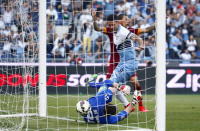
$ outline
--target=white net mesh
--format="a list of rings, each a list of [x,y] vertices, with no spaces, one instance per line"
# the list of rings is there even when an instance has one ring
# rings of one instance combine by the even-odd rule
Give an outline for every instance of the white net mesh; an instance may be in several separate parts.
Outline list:
[[[1,76],[1,105],[0,126],[1,130],[21,130],[25,123],[25,117],[35,115],[37,112],[37,106],[38,100],[37,95],[37,84],[38,78],[36,75],[38,72],[36,66],[30,64],[37,61],[37,44],[38,40],[37,33],[36,29],[37,27],[33,20],[33,13],[38,13],[38,10],[34,10],[33,4],[38,4],[37,2],[18,0],[9,0],[5,1],[1,1],[1,11],[0,15],[1,21],[0,37],[1,49],[1,68],[0,72]],[[29,65],[28,65],[24,63],[29,63]]]
[[[144,113],[138,111],[138,106],[136,106],[136,110],[130,114],[127,118],[120,122],[115,124],[88,124],[84,122],[82,117],[76,111],[76,103],[80,100],[88,99],[97,93],[97,89],[93,88],[87,86],[87,81],[94,74],[99,74],[95,82],[99,82],[106,80],[106,76],[108,72],[108,63],[113,52],[111,52],[114,47],[110,46],[111,39],[107,35],[102,32],[98,32],[94,30],[93,19],[91,15],[91,8],[97,12],[97,24],[101,27],[107,26],[107,16],[111,14],[125,14],[130,17],[130,22],[127,28],[131,27],[135,29],[146,29],[155,23],[155,9],[153,0],[144,1],[136,0],[118,1],[106,0],[108,1],[98,0],[93,1],[91,0],[47,0],[47,11],[46,9],[47,18],[47,74],[43,74],[47,76],[47,117],[38,117],[38,110],[38,46],[38,15],[39,11],[38,6],[39,2],[36,0],[9,0],[1,2],[2,11],[0,17],[5,25],[1,30],[1,41],[2,49],[0,71],[1,77],[0,81],[1,87],[1,104],[0,109],[1,111],[0,124],[1,129],[22,130],[106,130],[133,130],[140,129],[144,131],[146,128],[155,129],[155,97],[154,99],[155,73],[154,61],[155,55],[155,31],[148,32],[140,35],[145,42],[145,50],[139,53],[138,57],[140,61],[140,66],[137,73],[139,81],[142,87],[143,104],[149,111]],[[6,11],[8,6],[12,11],[12,22],[7,24],[3,16],[10,13]],[[124,106],[113,96],[112,103],[117,105],[118,112],[123,110]],[[135,88],[127,79],[126,83],[130,84],[132,88],[131,93]],[[132,97],[128,95],[127,99],[131,101]],[[6,36],[9,31],[10,35]]]
[[[76,103],[81,100],[87,99],[93,96],[97,93],[97,89],[87,87],[86,82],[93,74],[98,74],[96,82],[102,81],[106,79],[108,64],[110,58],[112,54],[110,44],[111,41],[107,35],[102,32],[98,32],[94,30],[93,20],[91,14],[91,8],[97,12],[97,24],[101,27],[107,26],[106,15],[114,13],[118,14],[123,13],[127,14],[132,19],[129,26],[136,29],[140,28],[145,29],[151,26],[155,23],[155,13],[154,1],[128,1],[124,2],[116,1],[111,2],[99,1],[75,1],[71,2],[70,1],[71,7],[62,3],[62,10],[65,10],[65,14],[63,14],[63,19],[56,21],[55,25],[51,23],[55,30],[54,30],[57,34],[52,42],[54,45],[57,39],[62,46],[57,48],[52,46],[54,60],[53,62],[66,62],[68,63],[59,64],[60,66],[53,67],[56,74],[61,71],[63,77],[67,75],[67,88],[54,88],[56,95],[48,95],[51,97],[51,101],[55,101],[58,106],[49,106],[48,109],[51,109],[51,116],[58,117],[56,124],[59,127],[67,128],[69,130],[128,130],[146,128],[154,129],[155,125],[155,102],[154,95],[155,67],[150,62],[154,63],[155,53],[155,31],[147,33],[141,34],[142,39],[145,41],[145,50],[139,54],[138,58],[140,59],[140,67],[138,71],[138,75],[139,81],[142,87],[143,100],[144,106],[150,111],[145,113],[139,112],[137,106],[135,112],[131,113],[128,118],[114,125],[103,124],[88,124],[84,122],[82,117],[76,111]],[[113,102],[111,103],[118,105],[118,111],[124,110],[123,104],[121,103],[113,97]],[[62,56],[62,47],[68,48]],[[59,4],[51,3],[56,10]],[[113,5],[119,11],[114,11],[114,9],[109,7]],[[130,7],[133,10],[130,14],[130,9],[125,10]],[[131,96],[129,96],[127,100],[131,101]],[[62,96],[58,94],[60,93],[67,94]],[[63,127],[62,123],[66,123],[67,124]],[[49,57],[52,57],[51,51]],[[132,92],[135,86],[132,86]],[[121,3],[123,7],[119,7]],[[62,57],[66,59],[59,59]],[[69,64],[70,66],[64,67]],[[49,35],[53,35],[50,32]],[[58,16],[53,16],[57,18]],[[126,82],[130,84],[127,80]],[[58,49],[58,52],[55,51]]]

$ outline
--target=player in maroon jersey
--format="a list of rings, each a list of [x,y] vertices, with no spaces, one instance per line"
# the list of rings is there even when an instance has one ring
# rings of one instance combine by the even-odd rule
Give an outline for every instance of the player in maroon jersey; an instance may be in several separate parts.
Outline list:
[[[104,33],[105,34],[107,34],[110,40],[111,54],[111,55],[108,68],[107,71],[107,78],[109,79],[115,68],[118,64],[120,60],[119,55],[117,52],[116,46],[115,46],[113,38],[113,30],[115,22],[116,22],[115,19],[116,16],[114,15],[112,15],[108,16],[107,21],[107,26],[105,27],[99,28],[96,22],[96,12],[92,12],[93,20],[94,20],[93,25],[94,23],[94,28],[96,31],[100,31]],[[129,28],[128,28],[131,32],[136,34],[137,35],[148,32],[154,29],[155,27],[154,25],[145,29],[137,28],[139,29]],[[131,77],[130,81],[132,81],[134,86],[135,86],[136,90],[140,91],[141,93],[142,89],[142,88],[139,82],[138,81],[137,74],[133,74],[135,75]],[[121,18],[123,22],[121,24],[122,26],[127,27],[127,26],[130,21],[126,15],[117,16],[118,17],[123,17]],[[147,112],[148,110],[143,106],[143,102],[141,100],[139,103],[139,111],[143,112]]]

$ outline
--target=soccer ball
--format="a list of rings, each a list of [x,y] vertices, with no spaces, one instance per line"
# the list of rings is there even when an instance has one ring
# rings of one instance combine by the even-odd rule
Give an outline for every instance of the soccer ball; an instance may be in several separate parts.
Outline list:
[[[121,84],[120,89],[125,95],[130,95],[131,87],[128,85],[122,85]]]
[[[86,115],[91,108],[91,107],[88,101],[84,100],[81,101],[80,101],[76,104],[76,108],[77,112],[78,112],[82,115]]]

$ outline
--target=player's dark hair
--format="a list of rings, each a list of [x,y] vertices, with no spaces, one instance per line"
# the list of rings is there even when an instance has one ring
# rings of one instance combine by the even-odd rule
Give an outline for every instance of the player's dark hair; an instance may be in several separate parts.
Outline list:
[[[112,21],[117,20],[117,17],[119,16],[115,15],[112,14],[110,15],[105,19],[108,21]]]
[[[109,103],[110,104],[106,104],[105,111],[106,113],[104,114],[109,115],[116,115],[117,113],[117,106]]]
[[[117,16],[117,20],[122,20],[124,16],[127,16],[124,14],[120,14]]]

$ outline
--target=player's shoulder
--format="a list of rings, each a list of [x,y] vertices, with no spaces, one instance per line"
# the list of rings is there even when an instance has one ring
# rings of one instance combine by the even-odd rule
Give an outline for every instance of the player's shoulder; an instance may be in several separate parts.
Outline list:
[[[96,101],[96,97],[91,97],[88,99],[88,103],[89,101],[90,105],[94,106],[92,105],[95,105],[97,100]]]
[[[122,31],[127,31],[129,30],[125,27],[121,25],[119,25],[119,30]]]
[[[125,27],[121,25],[120,25],[118,30],[118,34],[123,35],[125,35],[129,33],[130,31]]]
[[[138,29],[137,28],[129,27],[128,26],[128,30],[132,32],[136,32]]]
[[[111,28],[107,26],[106,26],[102,28],[102,31],[105,33],[111,33],[112,32],[112,28]]]

